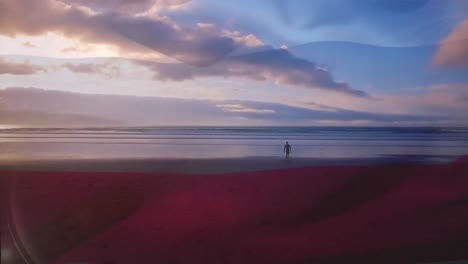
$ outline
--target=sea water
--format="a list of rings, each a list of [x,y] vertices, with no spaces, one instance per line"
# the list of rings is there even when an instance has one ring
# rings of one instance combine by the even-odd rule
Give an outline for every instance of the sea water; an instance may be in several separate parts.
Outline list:
[[[430,157],[436,159],[451,159],[468,153],[468,128],[398,127],[119,127],[97,128],[89,127],[85,128],[0,128],[0,160],[79,159],[147,158],[230,158],[253,157],[283,157],[283,146],[287,140],[292,147],[291,157],[329,158],[355,158],[409,156]]]

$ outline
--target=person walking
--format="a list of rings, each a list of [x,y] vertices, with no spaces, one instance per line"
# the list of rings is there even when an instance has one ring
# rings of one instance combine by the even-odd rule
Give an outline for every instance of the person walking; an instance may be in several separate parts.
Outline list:
[[[292,148],[291,147],[287,141],[284,147],[284,151],[286,154],[286,158],[288,161],[290,153]]]

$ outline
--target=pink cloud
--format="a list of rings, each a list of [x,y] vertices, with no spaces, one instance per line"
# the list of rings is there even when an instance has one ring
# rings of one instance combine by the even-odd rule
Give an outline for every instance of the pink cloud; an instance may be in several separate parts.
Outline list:
[[[183,27],[177,24],[167,17],[155,15],[149,16],[136,16],[125,13],[116,13],[103,7],[113,4],[125,6],[130,1],[107,1],[75,0],[70,2],[85,4],[94,4],[103,6],[102,12],[94,13],[87,11],[79,6],[68,6],[60,1],[7,0],[0,3],[0,34],[14,37],[20,34],[31,35],[41,35],[48,32],[56,32],[71,38],[77,39],[85,43],[100,44],[106,44],[117,48],[123,53],[159,53],[175,58],[183,62],[195,65],[205,65],[214,63],[222,59],[234,50],[241,47],[248,47],[260,43],[254,35],[243,35],[238,32],[232,32],[219,29],[213,26],[207,28],[206,25],[189,27]],[[132,3],[145,5],[153,1],[137,1]],[[175,2],[166,0],[161,2],[168,4],[181,2]]]
[[[99,74],[107,77],[108,78],[115,78],[120,76],[121,74],[120,68],[118,66],[110,64],[92,63],[85,63],[79,64],[67,63],[62,65],[64,67],[70,71],[75,73],[88,74]]]
[[[223,30],[211,24],[199,23],[191,27],[180,26],[169,18],[156,15],[140,16],[110,11],[104,7],[113,4],[125,6],[130,1],[116,0],[97,1],[87,0],[71,0],[67,2],[89,5],[88,11],[80,7],[66,5],[63,1],[5,0],[0,5],[0,34],[14,36],[19,34],[40,35],[49,32],[58,32],[70,38],[78,39],[85,43],[107,44],[127,52],[139,52],[151,54],[163,54],[185,63],[180,69],[169,66],[152,65],[152,69],[159,80],[187,80],[195,77],[212,76],[233,76],[262,81],[271,81],[279,85],[287,85],[311,88],[327,89],[361,97],[369,97],[365,92],[351,88],[347,83],[335,80],[328,71],[320,68],[313,62],[295,56],[286,49],[273,49],[266,45],[253,34],[243,34],[237,31]],[[235,49],[243,49],[249,51],[249,56],[230,56]],[[89,12],[93,5],[103,5],[101,12]],[[155,1],[134,1],[145,6]],[[161,2],[168,4],[181,2],[165,0]]]
[[[446,38],[441,42],[439,47],[432,61],[433,64],[440,67],[453,68],[464,68],[468,67],[468,20],[464,20],[458,24]]]
[[[24,42],[22,45],[25,47],[32,48],[36,48],[36,46],[30,42],[28,41],[29,42]]]
[[[39,72],[45,72],[46,70],[42,67],[25,62],[26,63],[21,63],[11,62],[4,60],[0,58],[0,76],[1,74],[22,75],[30,75],[35,74]]]
[[[116,11],[124,13],[137,13],[146,11],[150,9],[154,6],[174,6],[183,5],[191,0],[64,0],[62,1],[68,4],[83,6],[93,9],[98,10]]]

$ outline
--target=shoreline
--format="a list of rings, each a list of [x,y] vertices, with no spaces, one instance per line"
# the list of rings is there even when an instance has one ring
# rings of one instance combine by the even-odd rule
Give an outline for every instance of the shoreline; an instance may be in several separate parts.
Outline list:
[[[170,173],[204,174],[219,173],[229,173],[253,171],[263,171],[281,169],[332,166],[404,165],[413,164],[441,164],[448,163],[457,159],[457,157],[447,156],[440,156],[400,155],[398,156],[389,156],[358,158],[291,158],[289,161],[282,157],[255,157],[233,158],[201,158],[197,159],[183,158],[170,158],[166,159],[156,158],[135,158],[113,159],[67,159],[45,160],[0,160],[0,171],[66,171],[89,172],[147,172]]]

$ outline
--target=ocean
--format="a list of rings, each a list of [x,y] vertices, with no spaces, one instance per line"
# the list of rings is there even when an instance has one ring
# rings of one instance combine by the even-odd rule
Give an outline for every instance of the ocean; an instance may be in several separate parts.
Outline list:
[[[398,127],[126,127],[96,128],[89,127],[85,128],[8,128],[0,129],[0,161],[15,160],[83,159],[146,158],[231,158],[254,157],[283,157],[283,145],[288,141],[292,147],[291,157],[324,158],[361,158],[384,157],[426,157],[434,160],[447,161],[468,153],[468,128]]]

